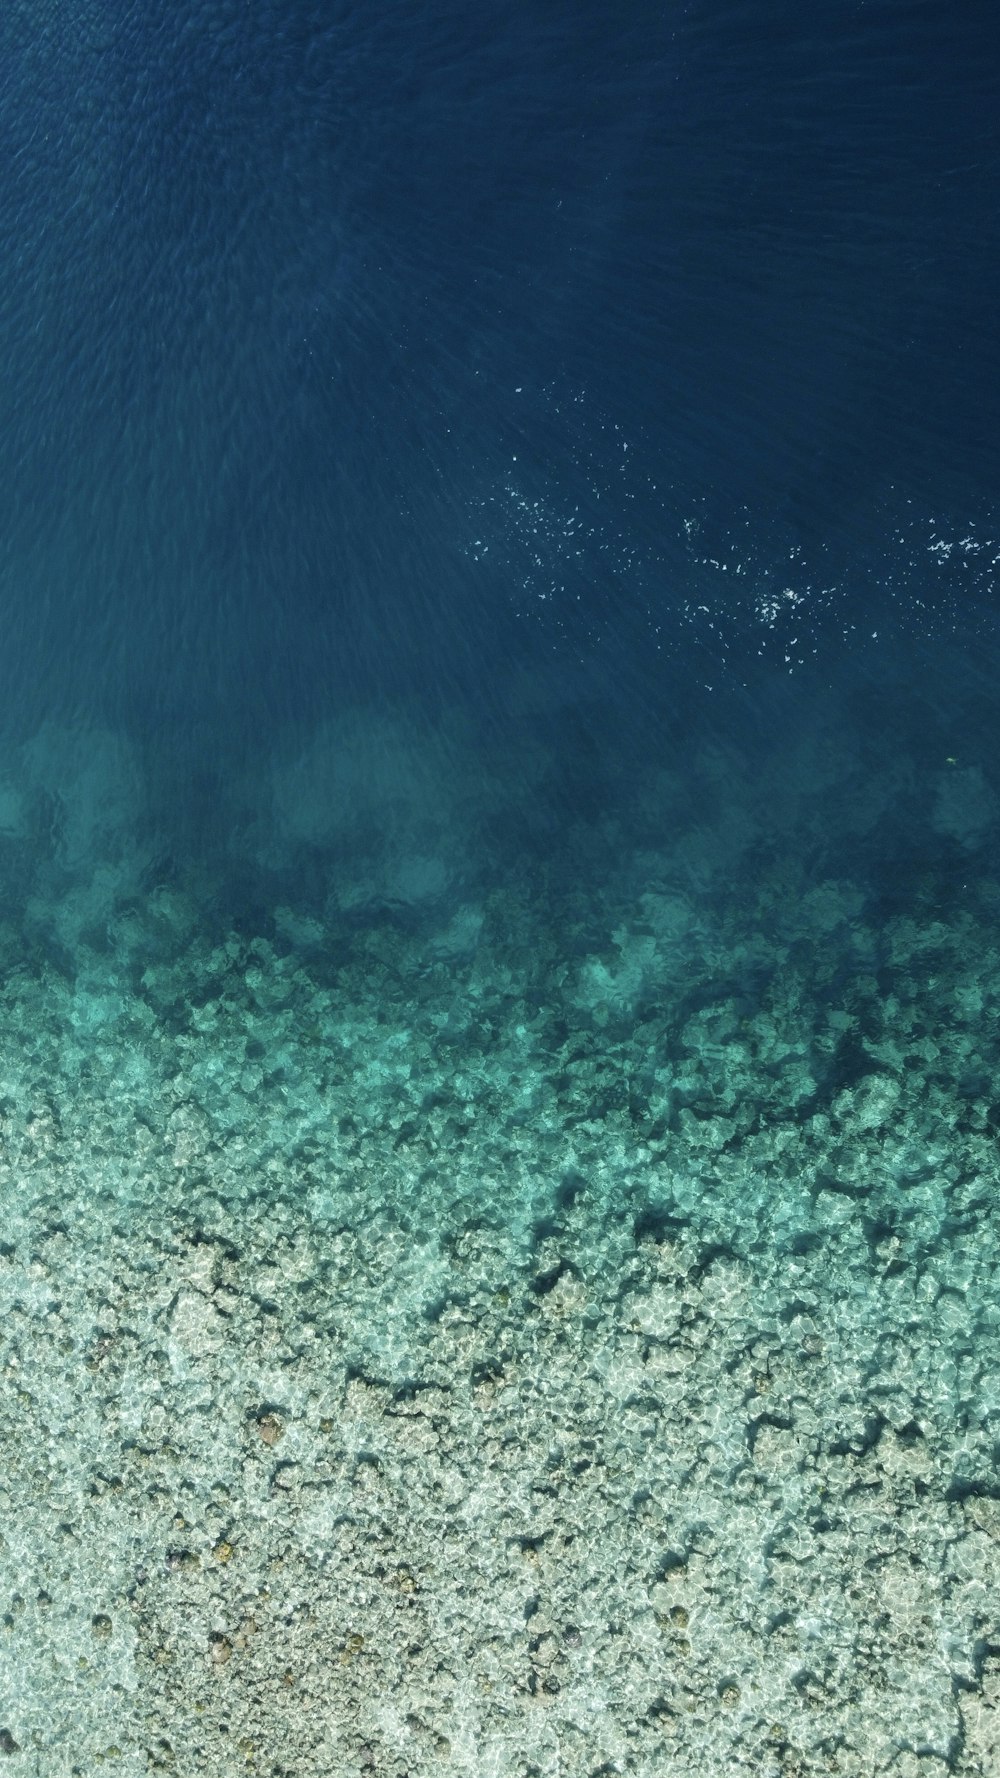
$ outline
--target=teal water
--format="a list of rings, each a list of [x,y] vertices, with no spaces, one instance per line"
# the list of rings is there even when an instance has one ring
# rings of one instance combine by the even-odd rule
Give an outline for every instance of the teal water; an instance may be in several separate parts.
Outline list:
[[[625,7],[233,0],[6,0],[0,26],[0,1765],[31,1778],[170,1772],[207,1778],[611,1778],[993,1778],[1000,1769],[1000,1308],[997,1212],[998,627],[995,32],[979,6]]]
[[[518,825],[500,778],[461,772],[462,752],[385,715],[325,734],[274,770],[273,901],[233,916],[194,873],[134,886],[136,770],[110,735],[80,749],[51,733],[12,776],[4,845],[24,902],[3,924],[2,1133],[6,1719],[24,1769],[42,1774],[96,1770],[301,1773],[434,1768],[495,1771],[991,1772],[998,1357],[994,958],[996,800],[968,707],[894,714],[898,750],[872,754],[886,706],[864,720],[827,695],[788,739],[743,755],[722,736],[684,734],[606,797],[565,796],[556,827],[544,747],[525,743],[515,782],[535,784],[543,830]],[[42,839],[28,814],[48,757],[73,786]],[[277,849],[310,845],[310,889],[297,903]]]

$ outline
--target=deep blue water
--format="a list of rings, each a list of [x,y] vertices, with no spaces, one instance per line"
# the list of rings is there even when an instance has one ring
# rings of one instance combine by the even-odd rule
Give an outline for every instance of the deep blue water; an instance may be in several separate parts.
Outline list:
[[[321,820],[277,836],[270,773],[339,723],[338,758],[385,717],[448,770],[500,775],[505,819],[476,827],[481,865],[497,836],[553,849],[564,821],[597,821],[648,770],[720,740],[751,762],[805,741],[819,695],[835,698],[844,745],[911,753],[919,775],[954,759],[991,777],[995,752],[995,541],[1000,355],[995,326],[996,59],[990,11],[982,5],[652,6],[402,4],[387,9],[258,0],[144,6],[10,2],[0,21],[0,348],[0,597],[4,619],[0,682],[14,883],[50,843],[86,870],[112,831],[129,892],[166,872],[208,866],[222,899],[283,864],[285,897],[327,870],[336,851]],[[96,800],[121,806],[67,847],[49,805],[80,802],[69,773],[89,751]],[[352,821],[381,820],[363,760],[352,780]],[[128,870],[120,859],[127,829],[139,848]],[[129,762],[102,778],[109,746]]]

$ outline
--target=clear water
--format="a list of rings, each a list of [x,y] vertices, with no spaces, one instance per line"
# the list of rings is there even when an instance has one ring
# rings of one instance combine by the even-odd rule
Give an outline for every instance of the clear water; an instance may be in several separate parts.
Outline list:
[[[0,20],[3,403],[0,407],[0,1383],[0,1752],[24,1773],[414,1774],[993,1773],[1000,1769],[1000,1299],[997,1288],[999,781],[997,763],[995,129],[990,19],[888,3],[854,8],[515,8],[184,5],[160,12],[11,1]]]

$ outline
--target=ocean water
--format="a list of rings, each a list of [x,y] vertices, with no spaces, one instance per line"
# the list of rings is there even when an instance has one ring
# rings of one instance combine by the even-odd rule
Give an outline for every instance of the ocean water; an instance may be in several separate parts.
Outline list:
[[[1000,820],[996,34],[988,9],[867,0],[814,7],[404,3],[7,0],[0,22],[0,1424],[0,1753],[24,1774],[480,1775],[504,1778],[830,1774],[989,1778],[1000,1770]]]

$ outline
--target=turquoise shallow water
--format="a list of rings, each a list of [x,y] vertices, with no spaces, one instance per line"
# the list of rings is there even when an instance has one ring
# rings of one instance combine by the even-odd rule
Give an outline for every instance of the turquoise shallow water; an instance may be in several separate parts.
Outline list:
[[[871,747],[829,698],[794,742],[744,755],[718,735],[649,760],[624,791],[513,844],[497,780],[435,779],[435,748],[393,751],[384,718],[362,746],[275,768],[285,816],[273,825],[275,900],[230,909],[194,875],[136,881],[136,779],[109,738],[79,754],[78,796],[53,813],[44,845],[30,819],[40,751],[9,778],[8,863],[25,892],[3,927],[2,1116],[5,1658],[0,1722],[27,1771],[346,1773],[351,1770],[990,1773],[995,1767],[998,1363],[994,793],[983,755]],[[317,832],[352,831],[352,797],[384,818],[316,876]],[[309,890],[296,902],[275,857],[292,827],[314,847]],[[548,768],[542,751],[520,761],[517,783]]]

